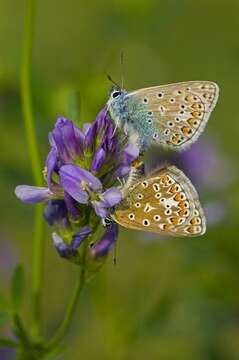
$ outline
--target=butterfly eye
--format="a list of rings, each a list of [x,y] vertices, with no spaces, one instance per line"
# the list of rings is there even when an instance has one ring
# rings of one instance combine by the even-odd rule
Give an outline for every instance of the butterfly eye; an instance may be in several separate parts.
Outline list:
[[[115,98],[121,95],[121,92],[119,91],[115,91],[112,95],[113,98]]]

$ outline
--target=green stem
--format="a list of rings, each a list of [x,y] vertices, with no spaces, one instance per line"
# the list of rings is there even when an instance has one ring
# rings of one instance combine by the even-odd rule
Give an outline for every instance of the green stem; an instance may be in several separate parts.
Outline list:
[[[80,274],[75,285],[71,299],[66,310],[66,312],[62,322],[56,333],[46,346],[46,349],[48,352],[56,348],[58,344],[60,344],[61,340],[63,339],[71,324],[77,305],[80,295],[85,283],[85,273],[87,257],[87,252],[88,246],[91,241],[92,237],[96,236],[98,227],[100,223],[99,221],[92,226],[92,232],[85,243],[82,244],[83,248],[82,255],[82,261],[80,270]],[[90,213],[89,216],[90,219]]]
[[[73,291],[72,297],[67,308],[64,318],[61,324],[53,338],[50,340],[47,346],[47,350],[49,351],[55,348],[61,341],[65,335],[70,326],[71,323],[77,306],[78,300],[84,285],[85,281],[85,267],[83,264],[81,267],[79,279],[78,277],[75,287]]]
[[[35,213],[34,235],[33,240],[33,248],[32,253],[33,257],[32,264],[32,319],[33,317],[32,330],[33,336],[37,337],[41,334],[42,320],[42,285],[43,263],[43,214],[42,216],[43,210],[43,205],[41,204],[36,206]]]
[[[32,102],[31,85],[32,56],[33,38],[34,12],[35,4],[35,0],[26,0],[25,10],[26,8],[23,45],[21,72],[21,93],[23,116],[25,128],[28,151],[34,181],[37,186],[41,186],[42,184],[41,162],[37,143],[35,127],[33,116]],[[43,224],[42,213],[42,206],[38,205],[36,208],[35,217],[35,223],[33,243],[33,260],[32,289],[33,297],[32,301],[33,323],[33,331],[36,336],[40,336],[41,308],[41,298],[42,276],[42,262],[43,254],[42,231]]]

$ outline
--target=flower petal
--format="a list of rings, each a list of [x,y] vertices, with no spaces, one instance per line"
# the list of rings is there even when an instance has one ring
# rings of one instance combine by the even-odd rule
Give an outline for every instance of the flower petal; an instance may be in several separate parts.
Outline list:
[[[84,123],[83,128],[83,132],[85,136],[91,126],[93,124],[89,123]]]
[[[60,176],[60,181],[62,186],[67,193],[71,195],[74,199],[80,203],[85,204],[89,203],[88,202],[88,195],[86,191],[81,188],[81,180],[78,175],[78,172],[76,171],[77,167],[73,165],[64,165],[66,166],[62,166],[59,172]]]
[[[57,149],[57,154],[58,152],[59,157],[63,159],[63,161],[70,161],[70,156],[68,152],[64,142],[62,128],[66,125],[67,121],[64,117],[60,117],[57,121],[52,132],[49,135],[49,141],[52,146]]]
[[[120,178],[125,176],[129,173],[131,168],[130,165],[122,165],[124,166],[119,166],[112,177],[115,179],[119,177]]]
[[[102,185],[100,181],[92,174],[88,171],[77,166],[68,164],[70,165],[65,165],[61,167],[60,171],[60,175],[61,174],[75,181],[78,185],[80,187],[82,181],[87,183],[90,188],[94,191],[98,191],[102,190]],[[67,189],[66,190],[70,193]]]
[[[77,254],[76,250],[73,249],[69,246],[65,244],[62,238],[55,232],[54,233],[53,231],[52,236],[53,243],[56,249],[60,256],[66,258],[70,258]]]
[[[97,128],[98,132],[100,132],[104,129],[107,124],[108,121],[108,123],[110,122],[111,124],[110,118],[106,116],[108,109],[106,105],[97,115],[95,121],[96,125],[97,123]]]
[[[79,230],[77,233],[73,235],[72,240],[71,246],[73,250],[76,250],[81,244],[88,236],[91,232],[92,231],[90,227],[89,226],[85,226]]]
[[[85,135],[85,138],[84,145],[87,149],[91,149],[92,151],[93,145],[95,142],[96,137],[97,133],[97,125],[95,121],[89,128]]]
[[[77,206],[77,203],[75,199],[73,199],[65,190],[64,194],[64,198],[66,205],[67,209],[72,216],[74,220],[75,219],[80,215],[80,210]]]
[[[50,188],[52,184],[52,174],[56,165],[57,157],[57,150],[54,148],[52,148],[49,153],[45,163],[47,170],[47,179],[48,187]]]
[[[98,148],[95,153],[91,166],[91,171],[97,172],[98,171],[99,171],[103,164],[105,160],[106,156],[106,151],[102,148]]]
[[[65,225],[65,226],[69,225],[69,221],[67,216],[68,214],[67,208],[64,200],[50,200],[47,204],[44,210],[43,214],[45,219],[50,226],[56,225],[58,224]]]
[[[95,200],[91,202],[94,208],[95,212],[99,217],[103,218],[107,217],[108,213],[108,212],[103,202],[101,201],[97,201]]]
[[[129,142],[125,149],[124,148],[124,152],[127,156],[130,162],[131,162],[137,158],[139,157],[139,149],[133,142]]]
[[[93,257],[97,259],[101,257],[106,256],[111,249],[112,249],[116,242],[118,233],[118,225],[114,223],[107,227],[105,232],[103,236],[100,241],[95,244],[91,249],[91,253]]]
[[[25,185],[20,185],[15,188],[15,194],[18,198],[24,202],[29,203],[35,203],[42,202],[49,199],[51,195],[51,193],[49,189],[45,187],[40,187]]]
[[[112,207],[121,202],[122,198],[122,194],[120,190],[119,189],[115,187],[111,187],[103,193],[101,195],[102,201],[106,207]]]

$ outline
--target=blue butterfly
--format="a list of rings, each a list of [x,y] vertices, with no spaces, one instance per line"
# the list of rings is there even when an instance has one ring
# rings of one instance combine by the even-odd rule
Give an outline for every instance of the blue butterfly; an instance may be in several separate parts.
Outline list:
[[[112,88],[108,102],[108,107],[109,113],[117,128],[122,129],[138,146],[142,152],[154,145],[160,145],[167,149],[180,150],[186,148],[196,141],[200,134],[201,134],[218,99],[219,93],[219,88],[216,83],[208,81],[189,81],[179,83],[150,87],[128,92],[122,88],[115,86]]]

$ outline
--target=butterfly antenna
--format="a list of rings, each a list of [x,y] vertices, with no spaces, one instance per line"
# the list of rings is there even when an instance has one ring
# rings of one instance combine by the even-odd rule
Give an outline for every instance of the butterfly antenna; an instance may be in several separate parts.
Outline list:
[[[124,86],[124,52],[125,51],[121,50],[120,56],[120,60],[121,76],[121,87],[123,90]]]
[[[114,81],[110,75],[107,75],[107,79],[111,82],[118,87],[120,87],[119,84],[118,84]]]

